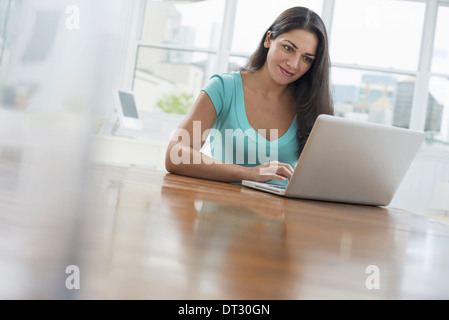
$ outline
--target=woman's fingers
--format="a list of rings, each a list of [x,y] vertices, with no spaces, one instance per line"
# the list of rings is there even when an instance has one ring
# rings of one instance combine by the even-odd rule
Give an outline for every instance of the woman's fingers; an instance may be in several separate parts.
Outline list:
[[[278,169],[277,174],[281,175],[287,178],[291,178],[293,174],[293,168],[288,164],[281,163],[278,167]]]
[[[262,179],[267,181],[271,180],[284,181],[287,179],[285,178],[290,178],[293,174],[293,169],[289,164],[285,163],[281,163],[277,161],[272,161],[270,162],[259,166],[259,173]]]

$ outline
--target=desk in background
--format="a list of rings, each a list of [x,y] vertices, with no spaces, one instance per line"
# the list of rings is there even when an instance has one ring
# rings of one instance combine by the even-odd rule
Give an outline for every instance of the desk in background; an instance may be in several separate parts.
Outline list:
[[[114,164],[126,166],[136,166],[160,170],[164,170],[165,166],[165,154],[168,142],[143,138],[135,138],[123,136],[103,135],[94,135],[92,140],[90,161],[94,163],[110,164]]]
[[[152,170],[107,166],[95,166],[89,171],[92,182],[90,209],[83,217],[75,252],[83,275],[82,288],[76,294],[80,298],[159,299],[449,299],[449,226],[405,210],[282,198],[236,185],[174,175]],[[374,275],[379,276],[377,285]]]

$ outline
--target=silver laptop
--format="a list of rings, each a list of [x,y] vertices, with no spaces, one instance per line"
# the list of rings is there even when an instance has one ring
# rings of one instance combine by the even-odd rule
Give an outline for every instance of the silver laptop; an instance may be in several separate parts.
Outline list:
[[[288,197],[379,206],[386,206],[390,203],[421,145],[425,136],[423,132],[332,116],[326,115],[320,115],[316,121],[295,169],[294,173],[287,186],[243,180],[242,185],[264,191]]]

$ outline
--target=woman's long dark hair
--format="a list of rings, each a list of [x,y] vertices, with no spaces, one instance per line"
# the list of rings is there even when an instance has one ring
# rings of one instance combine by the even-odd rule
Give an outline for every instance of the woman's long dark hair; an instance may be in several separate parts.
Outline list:
[[[296,98],[297,129],[296,136],[299,146],[297,153],[298,157],[301,154],[316,119],[321,114],[334,115],[332,97],[330,89],[330,63],[327,34],[325,26],[322,20],[316,13],[309,9],[304,7],[293,7],[283,12],[266,31],[256,50],[250,58],[243,70],[258,70],[262,68],[265,63],[269,49],[264,46],[265,39],[268,31],[271,31],[270,38],[273,40],[281,34],[297,29],[308,31],[316,35],[318,39],[318,43],[316,55],[311,67],[302,77],[289,85],[292,89]]]

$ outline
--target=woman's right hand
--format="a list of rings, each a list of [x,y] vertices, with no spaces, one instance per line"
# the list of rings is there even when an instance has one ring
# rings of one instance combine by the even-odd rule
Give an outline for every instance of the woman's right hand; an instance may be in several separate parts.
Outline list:
[[[257,166],[250,168],[250,176],[248,180],[250,180],[262,182],[266,182],[271,180],[284,181],[288,178],[289,180],[292,176],[294,171],[291,165],[277,161],[270,161],[270,162]]]

